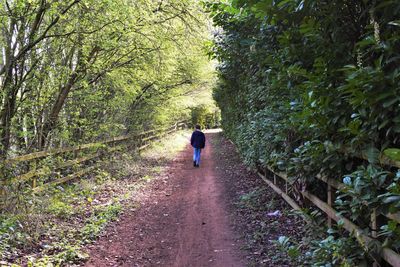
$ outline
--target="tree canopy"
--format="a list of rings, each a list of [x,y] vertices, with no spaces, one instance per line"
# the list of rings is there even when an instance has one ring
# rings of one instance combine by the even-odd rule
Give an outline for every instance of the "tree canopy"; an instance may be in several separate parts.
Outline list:
[[[69,145],[143,129],[169,124],[180,119],[188,119],[190,115],[189,107],[196,92],[207,89],[212,75],[210,66],[203,50],[203,40],[208,37],[206,19],[197,1],[103,0],[72,0],[68,1],[52,0],[17,0],[2,2],[0,20],[1,36],[0,85],[1,89],[0,106],[0,153],[3,158],[56,146]]]

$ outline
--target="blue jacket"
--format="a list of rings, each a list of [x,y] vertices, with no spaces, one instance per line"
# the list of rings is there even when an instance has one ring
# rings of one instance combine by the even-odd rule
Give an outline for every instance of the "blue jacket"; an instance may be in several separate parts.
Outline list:
[[[201,149],[205,147],[205,136],[203,132],[199,131],[195,131],[192,133],[191,140],[191,145],[195,148],[201,148]]]

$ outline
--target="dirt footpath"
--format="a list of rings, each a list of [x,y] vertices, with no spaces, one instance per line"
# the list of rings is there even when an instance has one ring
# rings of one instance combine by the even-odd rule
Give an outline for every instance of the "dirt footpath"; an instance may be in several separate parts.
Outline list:
[[[192,160],[192,150],[189,146],[176,158],[168,169],[150,186],[148,196],[140,200],[140,205],[137,210],[128,211],[115,223],[108,227],[106,234],[99,239],[96,243],[88,248],[90,258],[85,266],[159,266],[194,267],[199,266],[233,267],[246,265],[238,238],[232,231],[231,221],[228,214],[229,194],[225,194],[224,179],[220,179],[219,160],[215,154],[212,140],[218,133],[206,133],[207,142],[206,149],[202,151],[200,168],[194,168]]]

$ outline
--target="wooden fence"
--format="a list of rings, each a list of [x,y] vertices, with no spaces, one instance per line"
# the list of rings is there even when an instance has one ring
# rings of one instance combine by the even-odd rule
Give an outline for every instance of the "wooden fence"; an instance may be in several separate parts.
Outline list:
[[[133,149],[140,151],[150,145],[152,141],[159,139],[160,137],[186,127],[186,122],[179,122],[168,128],[160,128],[144,132],[112,138],[99,142],[92,143],[71,147],[58,148],[45,151],[41,151],[23,155],[8,159],[3,162],[4,166],[11,174],[11,178],[0,180],[0,195],[7,195],[7,187],[30,184],[34,191],[41,191],[48,187],[64,183],[79,178],[95,169],[101,165],[98,161],[104,154],[109,155],[122,150],[128,145],[133,146]],[[45,163],[41,164],[44,160],[53,158],[56,156],[62,156],[62,161],[49,168]],[[50,178],[43,180],[44,178],[54,176],[57,178]],[[39,177],[43,183],[38,185]],[[58,173],[64,170],[64,176]]]
[[[326,184],[327,190],[326,202],[322,200],[318,197],[306,190],[301,192],[302,196],[327,215],[327,225],[331,228],[333,220],[336,222],[341,221],[343,224],[343,228],[354,235],[359,242],[364,246],[368,246],[372,242],[382,248],[380,255],[381,259],[376,259],[374,266],[380,266],[379,262],[383,259],[387,263],[393,266],[400,267],[400,256],[398,253],[387,247],[382,247],[382,243],[378,239],[378,232],[379,226],[377,222],[377,216],[383,216],[400,224],[400,213],[395,213],[379,214],[375,211],[371,211],[370,225],[371,231],[367,233],[357,225],[347,218],[339,214],[333,207],[334,195],[337,190],[343,189],[347,186],[336,179],[334,179],[317,174],[316,178]],[[301,210],[300,206],[290,195],[291,185],[287,176],[286,173],[275,171],[272,167],[267,167],[265,170],[257,171],[258,175],[295,210]],[[382,154],[380,158],[380,164],[392,167],[400,167],[400,162],[392,161],[383,155]],[[367,160],[367,155],[360,155],[359,158]],[[267,178],[272,176],[272,179]],[[273,175],[268,175],[269,173]]]

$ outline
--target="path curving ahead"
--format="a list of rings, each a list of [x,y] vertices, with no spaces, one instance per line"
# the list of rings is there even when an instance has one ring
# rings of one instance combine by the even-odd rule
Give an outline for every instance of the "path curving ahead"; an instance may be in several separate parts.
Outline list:
[[[106,234],[88,250],[90,258],[85,266],[148,266],[203,267],[207,266],[226,267],[234,267],[245,266],[236,235],[232,232],[227,209],[229,200],[227,194],[224,194],[224,182],[219,176],[220,172],[212,141],[214,135],[219,133],[209,131],[206,135],[207,140],[206,149],[202,151],[202,159],[200,168],[194,168],[192,161],[192,150],[189,145],[171,164],[168,169],[158,181],[152,186],[151,193],[141,200],[141,205],[139,209],[125,213],[118,222],[109,227]]]

